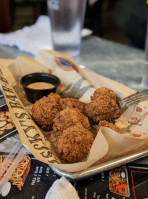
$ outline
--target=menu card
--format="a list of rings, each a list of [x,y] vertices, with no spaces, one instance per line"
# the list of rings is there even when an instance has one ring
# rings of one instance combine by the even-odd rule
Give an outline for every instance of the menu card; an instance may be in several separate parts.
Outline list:
[[[0,90],[0,142],[4,141],[6,138],[10,137],[18,132],[17,131],[17,130],[14,124],[9,111],[4,97],[3,94],[2,90]]]
[[[144,165],[132,164],[134,163],[116,168],[106,172],[101,173],[86,179],[78,181],[71,180],[72,185],[76,188],[80,199],[88,199],[92,198],[101,199],[144,199],[148,197],[148,189],[147,191],[148,183],[148,169],[147,165],[143,166]],[[24,199],[44,199],[46,194],[54,182],[56,180],[60,178],[60,176],[58,176],[52,171],[48,165],[35,159],[31,154],[30,156],[31,160],[30,169],[24,184],[21,191],[16,186],[11,184],[11,188],[8,194],[4,198],[0,194],[0,199],[15,199],[19,198]]]

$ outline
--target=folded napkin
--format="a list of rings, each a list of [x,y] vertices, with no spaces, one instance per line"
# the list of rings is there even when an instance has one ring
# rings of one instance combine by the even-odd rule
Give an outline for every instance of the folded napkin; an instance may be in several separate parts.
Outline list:
[[[46,49],[50,50],[52,49],[51,38],[51,31],[50,20],[48,16],[44,15],[43,15],[39,17],[34,25],[24,27],[23,29],[17,30],[17,31],[5,34],[0,34],[0,44],[19,47],[18,48],[22,51],[26,51],[25,52],[31,53],[34,55],[36,55],[40,49]],[[87,36],[90,34],[92,34],[92,31],[87,29],[83,29],[82,32],[82,37]]]
[[[75,189],[72,185],[65,177],[61,177],[60,179],[55,181],[52,186],[47,193],[45,197],[45,199],[79,199],[79,197]]]

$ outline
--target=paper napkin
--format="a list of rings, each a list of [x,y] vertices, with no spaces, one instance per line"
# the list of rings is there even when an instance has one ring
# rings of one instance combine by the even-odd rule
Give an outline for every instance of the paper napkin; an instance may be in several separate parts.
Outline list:
[[[79,199],[79,197],[76,190],[75,189],[72,185],[65,177],[61,177],[60,179],[55,181],[52,186],[47,193],[45,197],[45,199]]]
[[[51,31],[50,20],[48,16],[44,15],[43,15],[41,16],[40,16],[34,25],[24,27],[24,28],[10,33],[4,34],[0,34],[0,44],[11,46],[15,46],[19,48],[21,51],[25,51],[26,52],[31,53],[34,55],[36,55],[40,49],[46,49],[50,50],[52,49],[51,38]],[[82,35],[83,37],[92,34],[92,31],[88,29],[83,29],[82,31]]]

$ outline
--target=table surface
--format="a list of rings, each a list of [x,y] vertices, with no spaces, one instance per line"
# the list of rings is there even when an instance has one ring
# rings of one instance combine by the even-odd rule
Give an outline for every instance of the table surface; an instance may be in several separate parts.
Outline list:
[[[76,61],[80,64],[84,65],[98,73],[105,76],[110,78],[131,88],[137,90],[141,89],[143,87],[142,83],[141,83],[144,77],[146,68],[145,69],[144,58],[144,51],[116,43],[102,39],[92,36],[88,36],[90,37],[83,38],[82,43],[81,53],[80,57],[75,58]],[[16,48],[11,48],[7,46],[0,46],[0,58],[13,59],[20,55],[27,55],[31,56],[31,54],[23,52],[21,52]]]
[[[116,43],[95,37],[91,36],[88,37],[83,39],[82,42],[81,54],[80,57],[75,58],[75,59],[79,64],[84,65],[90,69],[100,74],[110,78],[131,88],[137,90],[143,88],[142,80],[146,77],[145,73],[147,69],[145,64],[144,62],[145,56],[143,51]],[[31,54],[24,52],[20,52],[17,48],[13,47],[3,46],[1,44],[0,49],[0,58],[5,59],[14,59],[18,56],[23,55],[33,56]],[[148,165],[148,157],[146,157],[139,160],[135,161],[136,163],[141,164]]]

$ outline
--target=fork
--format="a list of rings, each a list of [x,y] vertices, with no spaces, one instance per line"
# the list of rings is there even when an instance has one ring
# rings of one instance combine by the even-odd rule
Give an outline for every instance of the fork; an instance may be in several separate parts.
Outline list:
[[[137,104],[140,102],[148,100],[148,89],[144,89],[144,90],[139,91],[122,99],[121,98],[118,102],[121,109],[125,109],[132,105]]]

